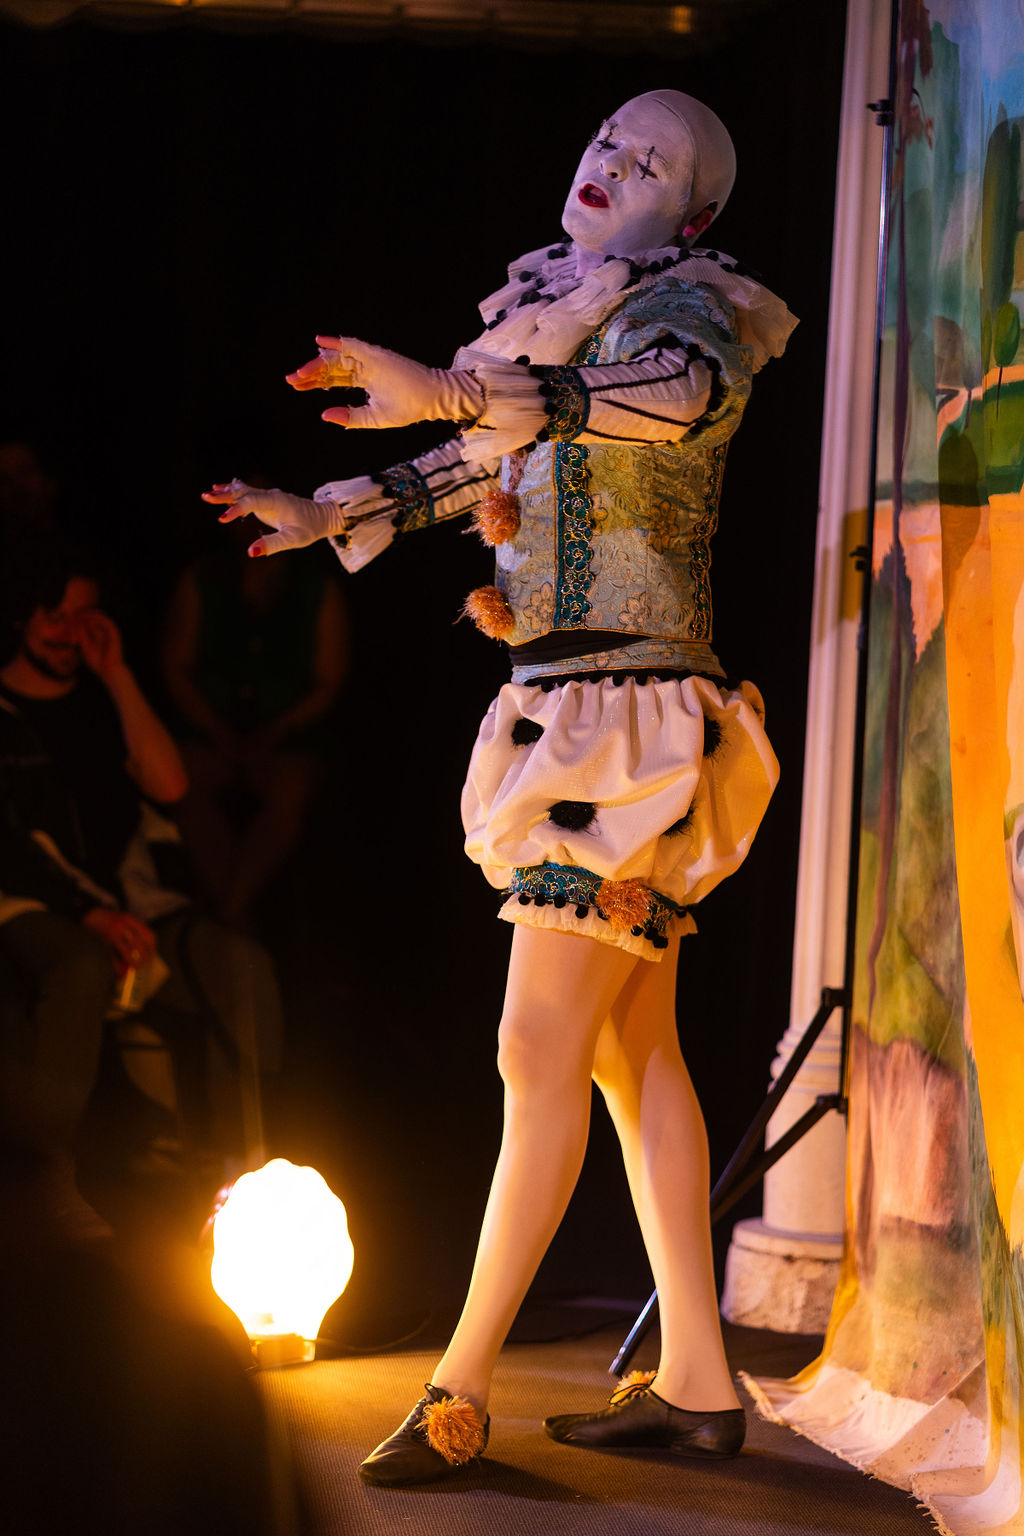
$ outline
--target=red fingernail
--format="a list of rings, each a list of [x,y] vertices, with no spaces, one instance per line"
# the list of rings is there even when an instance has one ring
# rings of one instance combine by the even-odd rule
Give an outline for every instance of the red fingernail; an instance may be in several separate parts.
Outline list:
[[[265,553],[263,549],[258,547],[251,547],[248,552],[249,556],[253,558],[261,556]]]

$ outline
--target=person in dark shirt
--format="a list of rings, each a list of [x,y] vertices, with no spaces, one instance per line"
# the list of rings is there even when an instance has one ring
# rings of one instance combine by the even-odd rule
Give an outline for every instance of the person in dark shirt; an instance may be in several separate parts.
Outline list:
[[[4,981],[0,1028],[0,1129],[7,1140],[43,1156],[73,1207],[71,1156],[76,1130],[94,1086],[105,1024],[126,976],[158,996],[166,1016],[216,1021],[223,1053],[235,1069],[276,1054],[279,1030],[276,986],[268,958],[252,941],[197,916],[187,895],[160,880],[149,839],[154,833],[172,846],[175,832],[167,814],[187,790],[187,776],[177,747],[143,694],[124,656],[119,629],[99,605],[99,587],[66,552],[56,553],[22,572],[14,654],[0,670],[0,969]]]
[[[182,752],[191,786],[178,817],[186,847],[214,910],[233,926],[243,927],[301,837],[312,797],[326,780],[329,715],[336,704],[348,665],[347,617],[338,582],[318,551],[294,564],[249,561],[240,547],[207,554],[182,571],[171,596],[162,644],[163,673],[168,693],[181,717]]]

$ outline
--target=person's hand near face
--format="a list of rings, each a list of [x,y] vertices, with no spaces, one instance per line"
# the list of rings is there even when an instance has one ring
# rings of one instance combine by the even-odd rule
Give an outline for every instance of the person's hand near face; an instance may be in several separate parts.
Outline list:
[[[77,611],[71,630],[74,641],[85,665],[103,681],[109,681],[116,672],[124,666],[123,648],[119,629],[113,620],[99,608],[87,607]]]

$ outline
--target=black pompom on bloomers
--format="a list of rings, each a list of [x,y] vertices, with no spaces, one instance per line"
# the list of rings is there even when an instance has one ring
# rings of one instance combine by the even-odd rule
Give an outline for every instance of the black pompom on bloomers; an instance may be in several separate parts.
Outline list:
[[[592,802],[564,800],[553,804],[549,809],[549,819],[556,825],[568,831],[585,831],[596,818],[596,808]]]
[[[724,733],[720,721],[712,717],[705,717],[704,730],[703,757],[713,758],[716,754],[722,743]]]
[[[511,731],[511,739],[514,746],[518,747],[535,743],[543,734],[543,727],[536,722],[520,716],[515,722]]]
[[[694,815],[694,808],[692,805],[686,814],[680,818],[666,829],[664,835],[669,836],[680,835],[690,830]]]

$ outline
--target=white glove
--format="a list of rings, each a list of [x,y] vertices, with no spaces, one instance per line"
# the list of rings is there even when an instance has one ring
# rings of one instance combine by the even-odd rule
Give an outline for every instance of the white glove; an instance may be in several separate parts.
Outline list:
[[[249,556],[259,556],[308,546],[320,539],[344,533],[346,521],[340,506],[333,500],[309,500],[275,489],[267,490],[252,488],[236,478],[232,482],[215,485],[212,491],[203,494],[203,500],[213,504],[228,504],[228,508],[220,517],[220,522],[229,522],[250,514],[277,531],[258,538],[248,549]]]
[[[297,389],[346,387],[366,390],[369,399],[365,407],[334,407],[322,413],[322,419],[345,426],[372,428],[400,427],[427,420],[475,421],[483,409],[483,393],[472,372],[427,368],[406,357],[354,339],[318,336],[319,356],[286,378]]]

